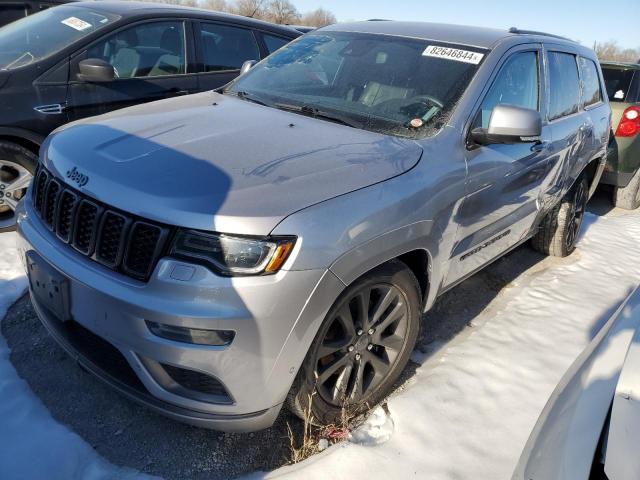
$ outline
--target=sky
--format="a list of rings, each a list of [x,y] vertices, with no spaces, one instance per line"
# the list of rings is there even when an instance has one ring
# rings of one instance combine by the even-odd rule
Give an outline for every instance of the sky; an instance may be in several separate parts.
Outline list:
[[[640,35],[638,27],[640,19],[640,0],[618,0],[612,1],[590,0],[541,0],[527,1],[487,0],[483,2],[476,0],[367,0],[363,1],[347,0],[293,0],[294,5],[303,13],[322,7],[333,12],[339,21],[360,20],[379,18],[398,20],[415,20],[503,28],[515,27],[543,31],[569,37],[591,47],[594,41],[602,42],[615,39],[622,47],[635,48],[640,47]]]

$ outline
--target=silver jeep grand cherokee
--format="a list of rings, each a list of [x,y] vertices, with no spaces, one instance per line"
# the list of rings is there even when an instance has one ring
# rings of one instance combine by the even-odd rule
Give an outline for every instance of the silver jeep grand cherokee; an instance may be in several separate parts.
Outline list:
[[[138,106],[69,125],[49,136],[31,192],[21,204],[19,228],[34,308],[53,336],[85,367],[128,396],[178,420],[216,429],[246,431],[270,427],[285,402],[298,414],[310,408],[316,423],[333,422],[343,407],[358,411],[388,395],[408,360],[419,333],[421,316],[440,294],[528,239],[542,253],[565,256],[574,250],[588,198],[597,184],[604,164],[611,120],[599,67],[593,51],[559,37],[514,29],[504,31],[421,23],[365,22],[328,27],[308,34],[269,57],[222,90]]]

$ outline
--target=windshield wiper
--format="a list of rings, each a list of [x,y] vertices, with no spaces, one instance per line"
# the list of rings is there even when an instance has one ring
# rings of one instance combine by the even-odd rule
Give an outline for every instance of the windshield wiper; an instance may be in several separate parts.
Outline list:
[[[350,118],[330,112],[324,111],[312,106],[306,105],[299,106],[280,103],[274,103],[272,106],[279,109],[292,112],[341,124],[354,128],[362,128],[362,124]]]
[[[234,92],[228,91],[224,93],[226,93],[235,96],[244,100],[264,106],[270,106],[270,105],[263,101],[256,98],[251,94],[245,91],[240,91]]]

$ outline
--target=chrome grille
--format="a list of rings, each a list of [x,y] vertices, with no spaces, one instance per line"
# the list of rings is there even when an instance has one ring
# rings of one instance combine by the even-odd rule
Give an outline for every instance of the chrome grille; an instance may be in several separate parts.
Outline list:
[[[115,209],[96,201],[56,180],[45,168],[39,167],[32,190],[32,200],[37,214],[46,226],[56,234],[58,238],[82,254],[113,270],[118,271],[138,280],[148,280],[161,254],[165,251],[170,231],[169,227],[145,220]]]

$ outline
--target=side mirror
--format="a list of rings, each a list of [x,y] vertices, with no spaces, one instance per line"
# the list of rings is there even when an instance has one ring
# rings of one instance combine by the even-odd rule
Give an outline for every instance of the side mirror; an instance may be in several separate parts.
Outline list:
[[[113,66],[104,60],[96,59],[86,59],[79,62],[79,68],[80,72],[78,76],[80,80],[91,82],[109,82],[114,80],[115,76],[115,71]]]
[[[257,60],[247,60],[242,64],[239,75],[242,75],[246,73],[257,64]]]
[[[490,118],[488,129],[477,128],[471,131],[471,138],[474,143],[481,145],[528,143],[539,142],[542,130],[542,121],[540,113],[535,110],[525,108],[511,105],[501,104],[494,108]]]

